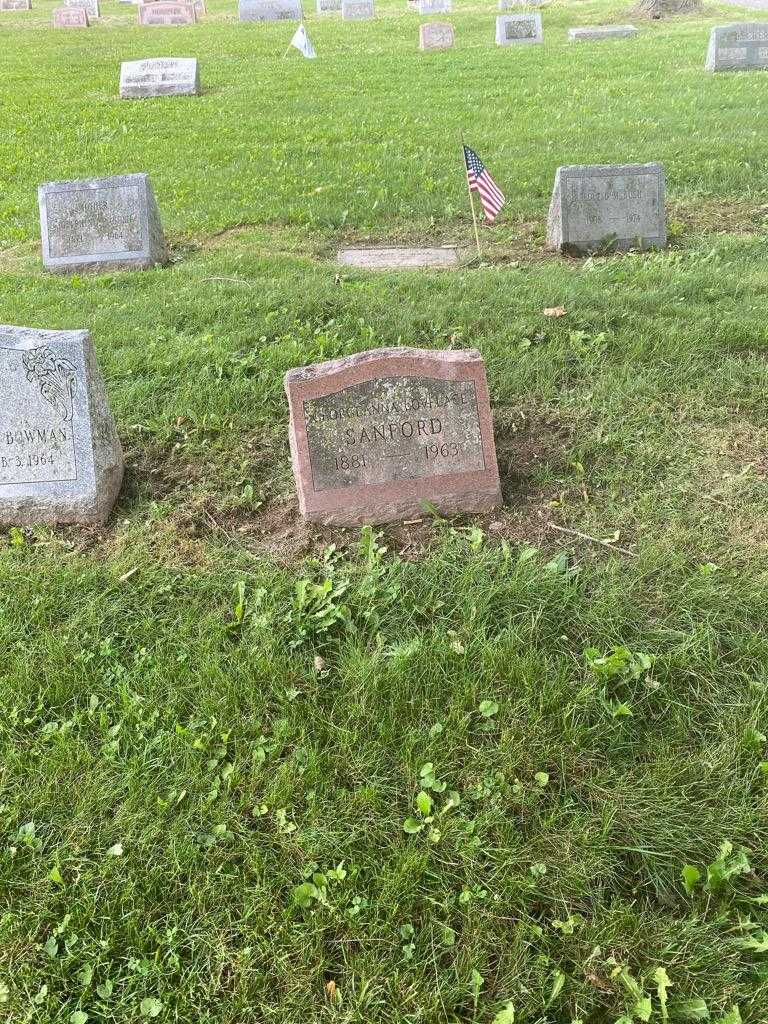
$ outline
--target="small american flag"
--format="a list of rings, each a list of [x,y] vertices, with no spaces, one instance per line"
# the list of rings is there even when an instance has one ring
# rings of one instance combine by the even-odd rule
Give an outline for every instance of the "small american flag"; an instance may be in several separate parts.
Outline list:
[[[467,177],[470,190],[478,193],[488,223],[492,224],[505,202],[505,197],[475,152],[467,146],[463,146]]]

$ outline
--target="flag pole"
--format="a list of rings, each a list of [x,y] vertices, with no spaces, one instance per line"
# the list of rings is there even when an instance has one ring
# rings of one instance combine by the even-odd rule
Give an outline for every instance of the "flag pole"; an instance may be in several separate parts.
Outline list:
[[[463,134],[461,134],[462,157],[470,204],[472,215],[475,239],[477,248],[478,258],[482,258],[476,214],[472,193],[467,172],[466,155]]]

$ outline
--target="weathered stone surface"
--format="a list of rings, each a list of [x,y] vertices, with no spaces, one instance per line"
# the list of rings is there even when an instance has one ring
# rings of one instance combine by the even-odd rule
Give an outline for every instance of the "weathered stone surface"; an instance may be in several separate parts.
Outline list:
[[[537,13],[529,13],[525,14],[503,15],[496,17],[496,41],[497,45],[505,46],[523,44],[535,44],[543,42],[543,35],[541,15]]]
[[[21,327],[0,326],[0,525],[23,525],[69,523],[101,523],[107,519],[120,488],[123,472],[123,457],[90,336],[87,331],[47,331]]]
[[[710,72],[742,70],[768,69],[768,21],[755,23],[738,23],[712,28],[705,67]]]
[[[297,0],[239,0],[239,21],[263,21],[302,20],[301,3]]]
[[[391,248],[357,249],[353,248],[340,250],[338,254],[338,261],[343,264],[369,270],[413,269],[426,268],[439,268],[455,266],[458,262],[456,249],[452,247],[418,248]]]
[[[342,16],[344,20],[365,20],[373,18],[375,13],[374,0],[342,0]]]
[[[422,512],[425,501],[445,514],[488,511],[502,503],[484,361],[476,350],[438,352],[408,348],[367,351],[358,355],[288,371],[284,381],[290,409],[290,441],[301,514],[311,521],[339,525],[385,522]]]
[[[528,8],[533,7],[541,7],[545,5],[548,0],[499,0],[498,5],[498,10],[503,10],[524,7]]]
[[[452,8],[452,0],[419,0],[418,5],[418,13],[423,16],[450,13]]]
[[[431,22],[420,25],[419,40],[419,46],[421,50],[432,50],[450,48],[454,45],[454,30],[452,24],[443,22]]]
[[[7,11],[24,11],[32,9],[32,5],[31,0],[0,0],[0,12]]]
[[[48,270],[63,273],[125,269],[143,269],[167,262],[167,253],[158,211],[149,179],[146,174],[132,174],[100,179],[44,183],[38,189],[41,227],[43,263]]]
[[[154,0],[154,2],[140,3],[138,7],[138,23],[143,26],[182,26],[196,23],[197,17],[194,3],[178,2],[169,2],[169,0]]]
[[[666,245],[665,178],[663,165],[657,163],[622,165],[572,165],[558,168],[548,218],[548,243],[563,252],[581,255],[604,249],[626,250],[632,248],[646,249]]]
[[[568,37],[570,42],[595,41],[617,38],[629,38],[637,36],[638,32],[637,27],[630,25],[609,25],[607,26],[596,26],[572,28],[568,30]]]
[[[120,77],[120,97],[125,98],[144,98],[171,95],[199,95],[200,89],[198,63],[196,58],[156,58],[122,63]]]
[[[54,28],[85,28],[89,27],[89,22],[86,10],[82,7],[67,7],[63,6],[54,9],[52,13],[52,22]]]
[[[316,0],[316,13],[320,15],[336,13],[340,13],[342,8],[342,0]]]
[[[100,18],[100,11],[99,0],[64,0],[64,5],[68,7],[81,7],[85,8],[89,21]]]

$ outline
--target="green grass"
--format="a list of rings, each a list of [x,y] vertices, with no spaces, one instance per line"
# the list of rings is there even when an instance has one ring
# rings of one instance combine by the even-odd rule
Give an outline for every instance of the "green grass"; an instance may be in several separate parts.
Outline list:
[[[666,970],[670,1019],[723,1021],[762,1024],[768,1019],[767,904],[768,499],[766,76],[703,73],[710,26],[757,15],[709,6],[701,16],[642,25],[637,41],[567,46],[569,25],[633,20],[622,3],[582,2],[545,8],[543,47],[494,48],[492,3],[457,7],[454,51],[418,54],[418,17],[388,1],[373,24],[307,17],[320,60],[282,59],[292,25],[240,25],[222,2],[194,29],[138,29],[134,13],[105,0],[103,20],[85,32],[51,31],[48,0],[29,13],[0,15],[0,323],[91,329],[127,456],[126,484],[112,520],[104,530],[8,530],[0,537],[0,1007],[10,1022],[105,1022],[370,1022],[512,1024],[563,1024],[665,1019],[658,970]],[[431,348],[477,346],[486,358],[506,508],[494,517],[369,531],[316,531],[299,523],[288,459],[282,373],[292,366],[399,342]],[[62,279],[40,269],[36,196],[39,181],[135,171],[150,173],[175,258],[169,269]],[[545,254],[543,224],[558,164],[659,159],[666,165],[673,245],[664,253],[574,261]],[[499,227],[485,232],[486,265],[442,274],[338,274],[330,254],[351,239],[473,241],[457,144],[462,128],[510,197]],[[116,98],[120,60],[159,55],[199,56],[204,96],[130,103]],[[630,555],[551,529],[551,524],[613,541]],[[541,311],[561,304],[568,315],[552,320]]]

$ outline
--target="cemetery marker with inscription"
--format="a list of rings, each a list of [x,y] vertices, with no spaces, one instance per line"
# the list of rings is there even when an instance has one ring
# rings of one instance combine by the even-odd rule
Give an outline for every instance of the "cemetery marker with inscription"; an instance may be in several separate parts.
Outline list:
[[[630,25],[609,25],[605,26],[581,27],[568,29],[568,38],[570,42],[587,42],[618,38],[632,38],[638,35],[637,27]]]
[[[420,25],[419,34],[419,48],[424,51],[451,48],[454,44],[454,30],[452,24],[443,22],[429,22]]]
[[[238,10],[240,21],[259,21],[302,20],[302,10],[299,0],[239,0]]]
[[[168,0],[153,0],[153,2],[141,3],[138,7],[138,23],[143,26],[178,26],[196,24],[197,16],[194,3],[176,2],[168,2]]]
[[[543,32],[541,14],[528,14],[502,15],[496,18],[496,45],[507,46],[525,44],[534,44],[543,43]]]
[[[345,249],[339,251],[337,256],[339,263],[368,270],[384,270],[438,268],[455,266],[458,261],[457,250],[453,247],[446,246],[430,248],[409,248]]]
[[[658,163],[624,165],[572,165],[558,168],[548,217],[547,243],[560,251],[575,255],[585,255],[603,249],[618,250],[660,248],[666,244],[665,187],[664,167]]]
[[[316,13],[320,15],[336,13],[340,13],[342,6],[342,0],[316,0]]]
[[[9,11],[28,11],[32,9],[32,5],[31,0],[0,0],[0,12]]]
[[[198,63],[196,58],[156,58],[122,63],[120,75],[120,97],[125,98],[145,98],[172,95],[194,96],[200,94]]]
[[[100,18],[100,13],[99,0],[64,0],[65,7],[81,7],[85,9],[88,16],[89,21]]]
[[[144,269],[167,262],[167,253],[158,211],[148,176],[144,174],[133,174],[101,179],[46,183],[38,187],[43,261],[46,268],[59,273],[124,269]]]
[[[479,351],[433,351],[408,348],[387,348],[288,371],[284,381],[290,409],[290,443],[301,514],[310,521],[341,526],[385,522],[423,512],[426,503],[445,514],[491,511],[502,503],[485,369]]]
[[[343,20],[363,20],[372,19],[375,13],[374,6],[374,0],[342,0],[342,16]]]
[[[89,27],[89,20],[85,8],[81,7],[69,7],[64,6],[53,9],[52,16],[53,27],[58,28],[85,28]]]
[[[123,472],[123,457],[90,336],[87,331],[49,331],[0,325],[0,525],[24,525],[105,522],[120,489]]]
[[[712,28],[705,67],[709,72],[768,69],[768,21],[754,23],[738,23]]]

